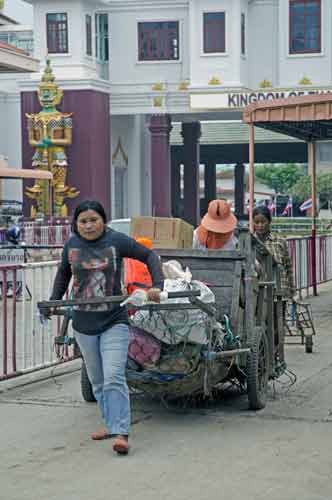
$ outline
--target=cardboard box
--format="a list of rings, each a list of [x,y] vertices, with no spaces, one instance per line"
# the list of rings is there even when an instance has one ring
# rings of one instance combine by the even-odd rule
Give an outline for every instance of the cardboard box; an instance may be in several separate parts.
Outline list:
[[[153,244],[154,248],[175,249],[180,248],[192,248],[193,234],[194,227],[181,219],[175,218],[141,216],[140,216],[131,218],[130,235],[135,238],[140,237],[145,237],[151,239]]]

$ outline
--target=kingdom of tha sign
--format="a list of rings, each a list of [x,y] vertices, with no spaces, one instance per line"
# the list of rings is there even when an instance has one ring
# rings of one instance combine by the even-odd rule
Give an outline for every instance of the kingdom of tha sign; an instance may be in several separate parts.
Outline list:
[[[190,97],[190,105],[192,109],[240,109],[259,101],[269,101],[279,99],[310,95],[332,93],[332,89],[308,89],[306,90],[285,90],[265,92],[258,91],[243,93],[223,93],[215,92],[207,94],[192,94]]]
[[[308,91],[300,90],[295,90],[293,91],[262,92],[242,93],[227,94],[227,107],[234,108],[240,108],[259,101],[266,101],[287,98],[300,96],[320,94],[331,93],[332,90],[306,90]]]

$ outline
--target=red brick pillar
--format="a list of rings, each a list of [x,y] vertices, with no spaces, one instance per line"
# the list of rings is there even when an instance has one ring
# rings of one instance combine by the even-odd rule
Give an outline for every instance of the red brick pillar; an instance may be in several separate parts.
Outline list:
[[[171,204],[171,168],[170,147],[171,117],[165,114],[163,115],[152,115],[151,117],[149,129],[151,133],[151,162],[152,196],[152,213],[154,216],[169,217],[172,215]]]

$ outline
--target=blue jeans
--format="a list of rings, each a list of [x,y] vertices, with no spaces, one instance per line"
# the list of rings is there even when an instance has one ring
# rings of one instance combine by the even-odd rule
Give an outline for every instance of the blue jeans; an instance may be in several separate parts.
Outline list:
[[[86,365],[88,375],[93,391],[95,397],[100,407],[101,413],[110,434],[120,435],[128,435],[130,424],[130,407],[129,392],[126,380],[126,367],[129,339],[129,332],[127,324],[117,324],[107,330],[101,334],[93,336],[80,333],[75,331],[75,337],[78,343]]]

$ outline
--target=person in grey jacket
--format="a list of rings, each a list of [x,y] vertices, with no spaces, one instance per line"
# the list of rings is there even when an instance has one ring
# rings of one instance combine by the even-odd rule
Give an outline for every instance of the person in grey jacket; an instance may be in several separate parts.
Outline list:
[[[127,257],[139,260],[146,264],[152,277],[153,286],[147,292],[148,300],[159,302],[163,283],[163,274],[158,256],[152,251],[124,234],[107,228],[105,210],[98,201],[86,200],[77,206],[73,218],[73,236],[65,243],[61,263],[55,278],[51,300],[61,300],[73,276],[73,299],[83,299],[121,295],[121,269],[122,259]],[[76,306],[73,311],[73,325],[74,333],[84,359],[94,395],[99,405],[106,426],[91,434],[92,439],[99,440],[114,437],[113,450],[120,454],[127,454],[129,449],[128,439],[130,424],[130,404],[128,387],[126,381],[126,367],[129,339],[127,310],[119,305],[104,304]]]

